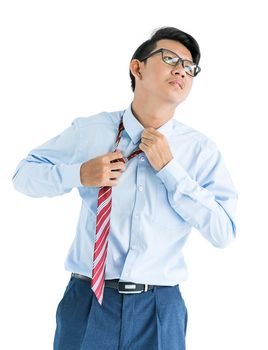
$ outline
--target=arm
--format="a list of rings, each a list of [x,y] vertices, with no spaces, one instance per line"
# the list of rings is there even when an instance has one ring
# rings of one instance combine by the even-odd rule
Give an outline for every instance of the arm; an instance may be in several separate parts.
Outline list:
[[[236,206],[238,197],[230,176],[220,153],[215,146],[204,149],[197,162],[197,167],[196,180],[191,178],[184,168],[180,165],[179,161],[174,158],[159,171],[156,174],[163,182],[167,188],[169,201],[174,210],[187,221],[190,225],[194,227],[209,241],[216,247],[223,248],[227,245],[234,239],[236,234],[235,217]]]
[[[20,162],[17,167],[12,178],[15,189],[31,197],[51,197],[64,194],[71,191],[73,187],[82,186],[80,180],[80,168],[81,164],[78,159],[79,147],[79,129],[75,119],[71,126],[60,134],[30,152],[27,157]]]

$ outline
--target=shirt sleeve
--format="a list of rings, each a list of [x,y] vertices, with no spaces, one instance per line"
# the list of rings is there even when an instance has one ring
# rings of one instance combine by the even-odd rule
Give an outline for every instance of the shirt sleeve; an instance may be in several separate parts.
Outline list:
[[[82,186],[80,179],[80,168],[82,163],[78,161],[79,143],[79,128],[75,119],[69,128],[40,146],[32,150],[25,159],[21,160],[16,169],[12,178],[13,184],[16,190],[32,197],[51,197],[64,194],[71,191],[75,187]]]
[[[234,239],[236,235],[235,214],[238,196],[229,173],[227,169],[222,156],[216,146],[207,148],[203,151],[196,163],[197,169],[195,179],[191,178],[187,171],[183,168],[178,160],[174,158],[158,172],[155,174],[163,181],[168,193],[168,199],[173,209],[186,221],[193,227],[197,229],[202,235],[216,247],[223,248],[229,244]]]

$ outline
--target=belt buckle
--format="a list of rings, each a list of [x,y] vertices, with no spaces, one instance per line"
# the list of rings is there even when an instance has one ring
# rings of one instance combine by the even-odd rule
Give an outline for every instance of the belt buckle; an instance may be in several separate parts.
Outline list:
[[[144,290],[136,290],[137,286],[137,284],[131,282],[127,282],[119,281],[118,284],[118,292],[122,294],[133,294],[142,293]],[[148,285],[145,285],[145,290],[145,292],[147,288],[148,290]]]

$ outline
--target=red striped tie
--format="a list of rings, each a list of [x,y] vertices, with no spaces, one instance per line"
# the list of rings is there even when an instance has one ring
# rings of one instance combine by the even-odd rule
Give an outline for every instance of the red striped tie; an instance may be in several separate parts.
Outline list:
[[[93,262],[92,276],[91,287],[96,296],[96,297],[101,306],[102,304],[104,292],[105,279],[105,268],[107,252],[108,242],[108,238],[110,227],[110,216],[112,205],[112,187],[108,186],[103,186],[105,187],[100,187],[98,195],[97,213],[96,222],[96,232],[94,249]],[[124,129],[123,120],[122,116],[119,126],[114,152],[116,151],[121,137],[122,132]],[[143,151],[138,149],[129,156],[121,160],[125,163]],[[115,161],[121,161],[119,160],[115,160]]]

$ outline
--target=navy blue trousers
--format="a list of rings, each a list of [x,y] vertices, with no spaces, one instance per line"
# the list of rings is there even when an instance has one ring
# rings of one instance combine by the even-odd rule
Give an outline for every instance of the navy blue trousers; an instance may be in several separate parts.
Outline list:
[[[56,328],[54,342],[54,350],[185,350],[185,340],[187,324],[187,310],[178,285],[174,286],[155,287],[151,290],[137,294],[120,294],[116,289],[105,287],[103,303],[99,304],[87,281],[71,277],[63,296],[57,308],[56,315]]]

